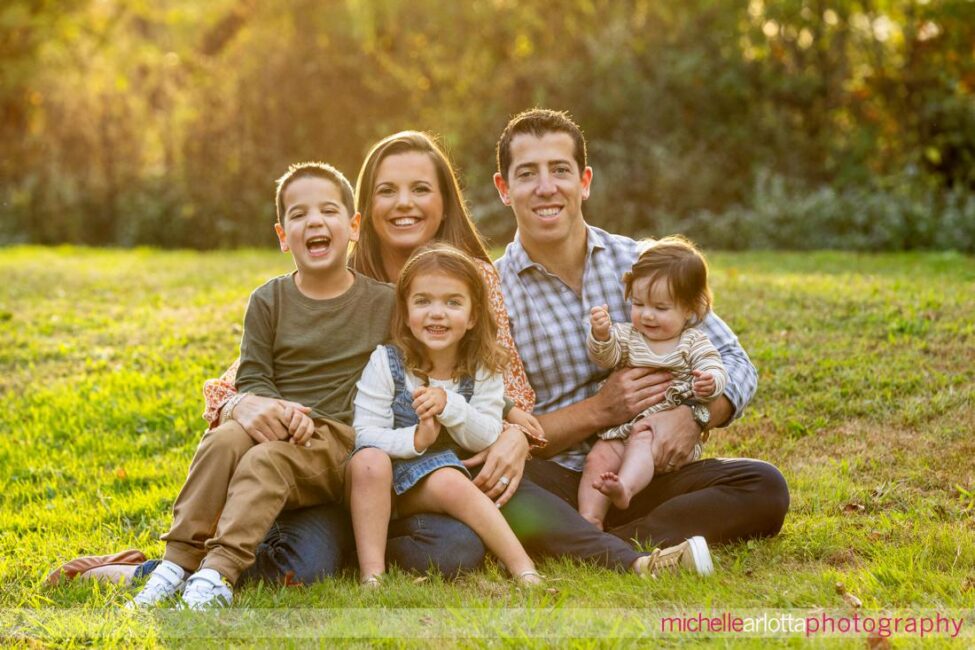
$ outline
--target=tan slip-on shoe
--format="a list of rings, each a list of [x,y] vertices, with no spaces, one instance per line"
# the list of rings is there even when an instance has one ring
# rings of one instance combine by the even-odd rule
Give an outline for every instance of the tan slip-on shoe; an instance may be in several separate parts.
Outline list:
[[[125,551],[113,554],[100,556],[85,556],[74,559],[60,566],[50,573],[46,580],[49,585],[56,585],[62,580],[71,580],[92,569],[97,569],[111,565],[130,566],[137,566],[147,560],[142,552],[134,549],[130,549]]]

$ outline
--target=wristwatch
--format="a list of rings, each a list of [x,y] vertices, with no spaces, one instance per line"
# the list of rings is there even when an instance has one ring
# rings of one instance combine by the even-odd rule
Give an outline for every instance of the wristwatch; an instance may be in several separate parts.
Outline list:
[[[705,443],[709,439],[710,431],[710,412],[708,408],[701,404],[689,404],[693,419],[702,428],[700,442]]]

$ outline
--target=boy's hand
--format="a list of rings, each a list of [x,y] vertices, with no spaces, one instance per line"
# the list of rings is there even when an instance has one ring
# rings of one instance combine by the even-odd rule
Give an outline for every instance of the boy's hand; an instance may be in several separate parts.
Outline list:
[[[289,441],[296,445],[310,446],[308,442],[314,433],[315,427],[313,420],[306,414],[296,409],[292,409],[288,426],[290,434]]]
[[[509,412],[506,419],[509,423],[518,425],[522,427],[535,437],[544,439],[545,435],[542,427],[538,420],[531,414],[517,407],[513,407]]]
[[[700,371],[691,371],[695,379],[692,384],[694,395],[699,398],[708,398],[712,397],[715,389],[715,381],[712,374]]]
[[[445,390],[439,387],[421,386],[414,391],[413,395],[414,399],[412,405],[417,415],[421,419],[428,417],[433,417],[441,414],[446,406],[447,400],[447,395]]]
[[[609,315],[607,304],[601,306],[592,308],[590,316],[592,334],[595,340],[604,342],[609,340],[611,324],[611,319]]]
[[[439,435],[441,428],[441,424],[433,417],[421,418],[419,423],[417,424],[414,436],[414,448],[421,453],[434,444]]]

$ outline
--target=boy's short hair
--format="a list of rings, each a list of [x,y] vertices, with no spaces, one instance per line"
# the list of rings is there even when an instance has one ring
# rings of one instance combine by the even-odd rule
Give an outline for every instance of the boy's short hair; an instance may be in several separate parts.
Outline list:
[[[498,140],[496,152],[498,171],[506,181],[511,163],[511,144],[516,135],[525,134],[541,137],[548,133],[567,133],[574,142],[573,156],[581,174],[587,165],[587,152],[585,139],[581,129],[567,112],[538,108],[534,108],[519,113],[509,120]]]
[[[290,165],[286,173],[276,180],[276,213],[278,222],[283,225],[285,217],[284,192],[291,183],[298,179],[308,177],[316,177],[330,182],[337,186],[341,193],[343,205],[347,209],[350,219],[355,213],[355,206],[353,190],[351,183],[338,169],[331,165],[323,162],[301,162]]]
[[[634,282],[643,278],[650,278],[650,288],[659,280],[667,282],[671,296],[676,303],[693,314],[695,318],[690,325],[696,325],[703,321],[712,306],[712,295],[708,283],[708,266],[706,260],[692,241],[681,235],[673,235],[662,239],[648,242],[630,271],[624,274],[623,279],[626,299],[631,301]]]

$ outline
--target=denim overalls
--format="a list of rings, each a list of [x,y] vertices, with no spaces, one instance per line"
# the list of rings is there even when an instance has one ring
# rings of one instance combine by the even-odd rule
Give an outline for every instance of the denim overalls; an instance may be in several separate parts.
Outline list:
[[[453,440],[445,429],[441,429],[440,435],[422,456],[412,459],[393,460],[393,489],[397,495],[401,495],[413,487],[423,478],[434,471],[443,467],[455,467],[470,477],[470,473],[461,463],[459,453],[468,454]],[[405,378],[405,367],[400,349],[393,345],[385,345],[389,365],[394,384],[394,396],[392,406],[394,418],[393,428],[399,428],[417,425],[419,420],[412,406],[413,399],[412,391],[407,388]],[[469,402],[474,392],[474,380],[465,376],[460,382],[457,392]]]

